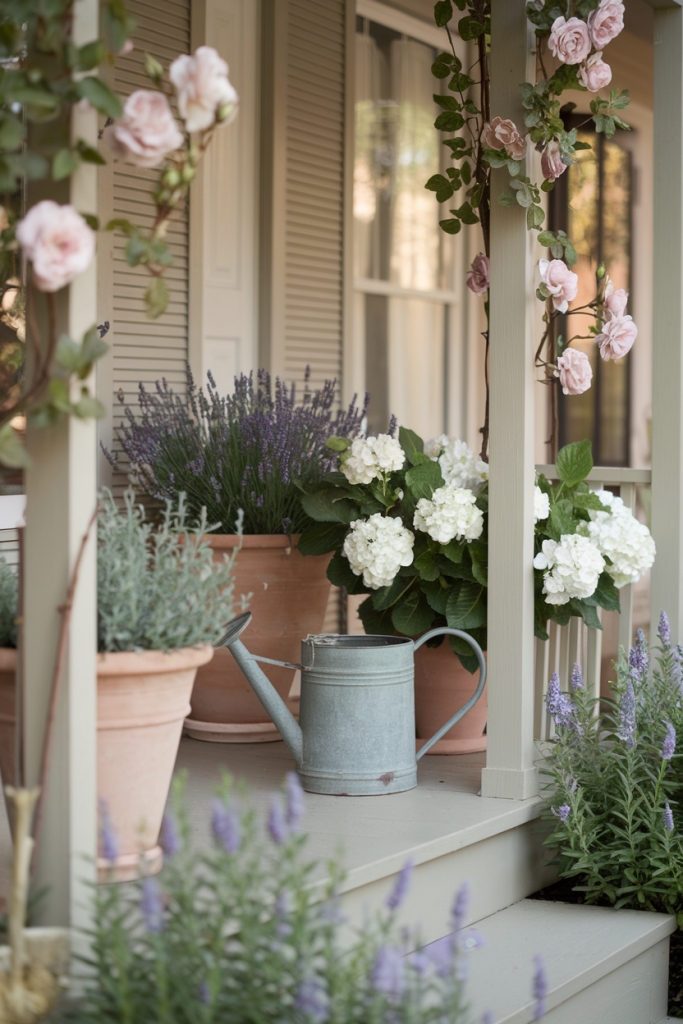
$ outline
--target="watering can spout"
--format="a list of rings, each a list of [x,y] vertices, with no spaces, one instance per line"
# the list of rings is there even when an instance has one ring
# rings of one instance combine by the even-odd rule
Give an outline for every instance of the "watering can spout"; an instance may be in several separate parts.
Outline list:
[[[252,655],[238,638],[251,622],[252,614],[248,612],[233,619],[228,625],[226,633],[215,646],[220,647],[228,647],[239,666],[254,690],[266,711],[278,729],[285,743],[295,759],[297,766],[301,766],[303,750],[302,731],[297,721],[258,664],[259,660],[296,669],[300,667],[289,663],[272,661]]]

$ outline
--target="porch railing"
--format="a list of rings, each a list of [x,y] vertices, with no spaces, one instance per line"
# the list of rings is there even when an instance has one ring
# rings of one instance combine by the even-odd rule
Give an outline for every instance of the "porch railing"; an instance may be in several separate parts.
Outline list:
[[[548,680],[554,672],[558,673],[563,691],[568,689],[574,662],[581,664],[585,685],[597,699],[600,695],[600,687],[602,652],[602,630],[588,629],[582,619],[572,618],[567,626],[561,627],[553,623],[548,624],[549,641],[536,641],[535,666],[534,734],[537,739],[547,739],[551,723],[546,713],[545,702]],[[651,470],[614,467],[595,467],[586,478],[592,491],[606,487],[617,490],[625,505],[635,512],[637,488],[651,485]],[[619,617],[618,646],[629,650],[633,640],[633,584],[628,584],[619,590],[621,610]],[[552,481],[558,480],[555,465],[537,465],[536,469]],[[602,622],[602,610],[598,609],[598,614]]]

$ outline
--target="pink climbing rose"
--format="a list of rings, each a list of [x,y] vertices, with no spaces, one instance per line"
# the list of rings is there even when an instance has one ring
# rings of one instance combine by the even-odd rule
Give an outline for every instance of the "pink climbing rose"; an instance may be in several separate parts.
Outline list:
[[[587,23],[591,39],[596,49],[601,50],[618,35],[624,29],[624,18],[625,8],[624,4],[618,0],[600,0],[597,10],[592,11],[588,16]]]
[[[553,182],[565,172],[566,166],[561,159],[559,143],[553,138],[546,146],[541,157],[541,168],[544,178]]]
[[[563,261],[558,259],[547,260],[543,259],[538,262],[542,282],[541,291],[553,300],[554,307],[561,313],[567,312],[569,302],[576,297],[578,289],[578,275],[571,271]]]
[[[604,295],[604,305],[607,312],[613,317],[620,317],[624,315],[626,310],[628,299],[628,292],[622,288],[615,290],[612,282],[608,280]]]
[[[600,349],[600,355],[605,360],[622,358],[630,351],[638,334],[638,330],[630,315],[615,315],[603,325],[602,331],[595,339]]]
[[[179,112],[185,123],[186,130],[190,133],[207,129],[217,120],[228,125],[236,117],[239,99],[236,91],[228,79],[228,65],[212,46],[199,46],[193,56],[182,55],[175,59],[169,68],[169,76],[176,90]]]
[[[489,257],[480,252],[474,259],[466,280],[467,287],[476,295],[481,296],[487,293],[489,286],[489,272],[490,264]]]
[[[33,269],[32,279],[38,289],[45,292],[55,292],[69,284],[73,279],[85,271],[93,260],[95,249],[95,234],[80,214],[70,205],[60,205],[51,200],[43,200],[31,207],[16,228],[16,237],[26,256],[32,261]]]
[[[596,93],[601,89],[606,87],[612,81],[612,72],[610,66],[602,60],[602,51],[598,51],[589,58],[585,65],[580,68],[578,72],[578,77],[581,84],[591,93]]]
[[[557,372],[564,395],[576,395],[581,394],[590,388],[593,374],[589,359],[585,353],[570,347],[557,359]]]
[[[138,167],[151,168],[160,166],[169,154],[183,146],[184,137],[177,126],[166,97],[160,92],[137,90],[129,95],[124,105],[122,118],[105,129],[105,138],[112,150],[128,162]]]
[[[514,122],[508,119],[503,119],[496,117],[490,122],[485,122],[482,131],[482,141],[485,148],[499,151],[504,149],[508,156],[515,160],[522,160],[526,153],[526,140],[522,138]]]
[[[548,43],[551,53],[563,63],[570,65],[580,64],[587,59],[592,48],[588,28],[585,22],[576,17],[572,17],[567,20],[561,15],[553,23]]]

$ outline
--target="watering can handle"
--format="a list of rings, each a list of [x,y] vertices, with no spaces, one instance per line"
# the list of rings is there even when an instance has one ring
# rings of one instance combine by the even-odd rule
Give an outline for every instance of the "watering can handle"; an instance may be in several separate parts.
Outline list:
[[[417,640],[414,645],[414,651],[428,640],[437,635],[454,635],[462,638],[471,646],[477,658],[479,665],[479,678],[477,687],[473,695],[460,710],[441,727],[422,747],[416,754],[417,761],[440,739],[470,710],[482,695],[486,681],[487,668],[483,653],[478,643],[467,633],[451,627],[443,627],[430,630]]]

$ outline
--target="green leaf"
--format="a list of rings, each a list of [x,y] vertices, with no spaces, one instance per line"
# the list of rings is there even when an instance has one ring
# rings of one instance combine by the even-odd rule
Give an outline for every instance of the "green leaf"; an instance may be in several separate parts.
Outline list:
[[[461,229],[461,221],[456,218],[451,219],[441,220],[439,222],[440,228],[447,233],[453,235],[457,234]]]
[[[156,319],[166,310],[168,303],[168,290],[165,279],[159,276],[153,276],[150,280],[145,293],[145,312],[148,318],[152,319]]]
[[[368,597],[365,601],[361,603],[358,609],[358,613],[364,628],[366,634],[371,635],[394,635],[395,629],[392,622],[390,609],[379,611],[374,608],[372,602],[372,597]]]
[[[390,585],[379,589],[373,593],[372,598],[373,607],[377,610],[383,610],[388,609],[395,605],[414,584],[415,577],[405,577],[397,575]]]
[[[49,381],[48,390],[50,395],[51,403],[57,411],[61,412],[70,413],[72,410],[69,393],[69,386],[67,381],[60,379],[54,378]]]
[[[416,498],[431,498],[434,490],[445,485],[438,463],[429,461],[413,467],[406,472],[406,483]]]
[[[567,265],[570,268],[576,264],[578,260],[578,254],[571,242],[568,241],[564,243],[564,254]]]
[[[161,81],[163,76],[163,66],[153,57],[149,53],[145,53],[145,57],[144,61],[145,71],[149,78],[158,85]]]
[[[335,550],[342,545],[347,532],[346,524],[323,522],[310,527],[303,532],[297,545],[299,552],[303,555],[322,555]]]
[[[109,231],[114,230],[118,228],[124,231],[124,233],[130,236],[135,230],[135,228],[129,220],[118,218],[109,221],[104,230]]]
[[[77,59],[77,66],[79,70],[84,71],[92,70],[104,61],[106,56],[106,50],[104,44],[101,40],[97,40],[83,46],[78,50]]]
[[[574,495],[573,499],[573,504],[580,508],[598,511],[610,512],[610,508],[602,503],[595,492],[582,492]]]
[[[479,540],[476,540],[469,543],[468,548],[472,563],[473,574],[478,582],[486,587],[488,586],[487,573],[487,544]]]
[[[597,587],[590,599],[586,599],[586,603],[594,604],[606,610],[620,612],[620,603],[619,592],[612,578],[607,571],[603,571],[599,579]]]
[[[401,447],[412,465],[415,465],[423,459],[416,460],[416,455],[423,455],[424,451],[424,441],[413,431],[401,426],[399,429],[398,439]]]
[[[99,218],[95,215],[87,213],[82,213],[80,214],[93,231],[99,231],[100,225]]]
[[[533,204],[527,208],[527,230],[533,230],[541,226],[545,218],[545,214],[542,208],[539,206]]]
[[[0,465],[13,469],[26,468],[30,468],[31,462],[27,452],[19,436],[9,422],[3,425],[0,429]]]
[[[457,215],[462,221],[465,224],[471,225],[479,222],[479,218],[477,215],[472,209],[469,202],[465,202],[457,211],[451,211],[457,213]]]
[[[67,147],[59,150],[53,159],[52,166],[52,177],[54,181],[58,181],[68,177],[76,170],[80,163],[80,159],[77,153]]]
[[[596,607],[578,599],[574,599],[571,603],[580,613],[587,627],[593,629],[603,629],[597,613]]]
[[[593,467],[591,440],[587,439],[566,445],[557,454],[556,467],[559,478],[567,487],[573,487],[585,479]]]
[[[75,90],[78,96],[86,100],[97,110],[104,115],[116,119],[122,117],[123,109],[120,99],[98,77],[88,76],[74,83]]]
[[[304,494],[301,499],[302,506],[307,515],[318,522],[333,522],[347,525],[359,517],[357,506],[345,496],[343,492],[335,488],[325,488],[310,494]]]
[[[361,576],[356,576],[353,572],[348,561],[341,551],[336,551],[331,560],[327,569],[327,578],[335,586],[345,587],[349,594],[367,592],[367,588],[364,587]]]
[[[434,14],[436,25],[440,27],[446,26],[453,16],[453,10],[451,0],[438,0],[434,8]]]
[[[548,521],[547,529],[552,538],[558,541],[564,535],[570,535],[576,532],[578,526],[578,522],[573,514],[573,503],[568,499],[561,499],[551,506],[551,512]]]
[[[76,148],[81,158],[84,162],[99,165],[106,165],[106,161],[97,150],[87,145],[83,140],[79,139],[76,144]]]
[[[16,117],[4,111],[0,123],[0,150],[7,152],[15,151],[21,144],[23,140],[23,127],[21,122]]]
[[[465,41],[473,40],[485,31],[485,26],[483,22],[472,16],[466,16],[458,21],[458,30],[461,38]]]
[[[458,564],[462,561],[463,554],[465,549],[465,542],[453,540],[446,545],[441,545],[441,553],[453,563]]]
[[[352,440],[348,438],[334,436],[327,439],[325,445],[332,450],[338,452],[343,452],[352,445]]]
[[[106,417],[107,413],[103,404],[95,397],[90,395],[87,391],[87,389],[83,389],[82,397],[73,405],[73,412],[79,419],[102,419]]]
[[[423,593],[418,590],[412,590],[402,601],[392,609],[392,622],[397,631],[408,636],[418,636],[428,630],[432,625],[435,615],[434,611],[429,605]]]
[[[553,245],[556,240],[555,236],[552,231],[547,230],[539,233],[537,240],[539,244],[543,247],[549,247]]]
[[[486,624],[486,590],[481,584],[465,581],[457,594],[453,594],[448,600],[446,608],[446,617],[449,626],[465,630],[475,628]]]
[[[427,581],[433,581],[438,579],[440,572],[433,554],[429,551],[425,551],[415,559],[413,565],[419,574],[421,579]]]
[[[517,198],[515,194],[508,191],[503,191],[498,197],[497,201],[499,205],[506,207],[514,207],[517,203]]]
[[[456,111],[445,111],[437,117],[434,123],[435,128],[442,131],[457,131],[464,126],[465,121],[463,115]]]
[[[453,586],[460,586],[459,583],[443,586],[440,578],[433,581],[421,581],[421,588],[426,597],[431,608],[437,613],[445,616],[447,601]]]

